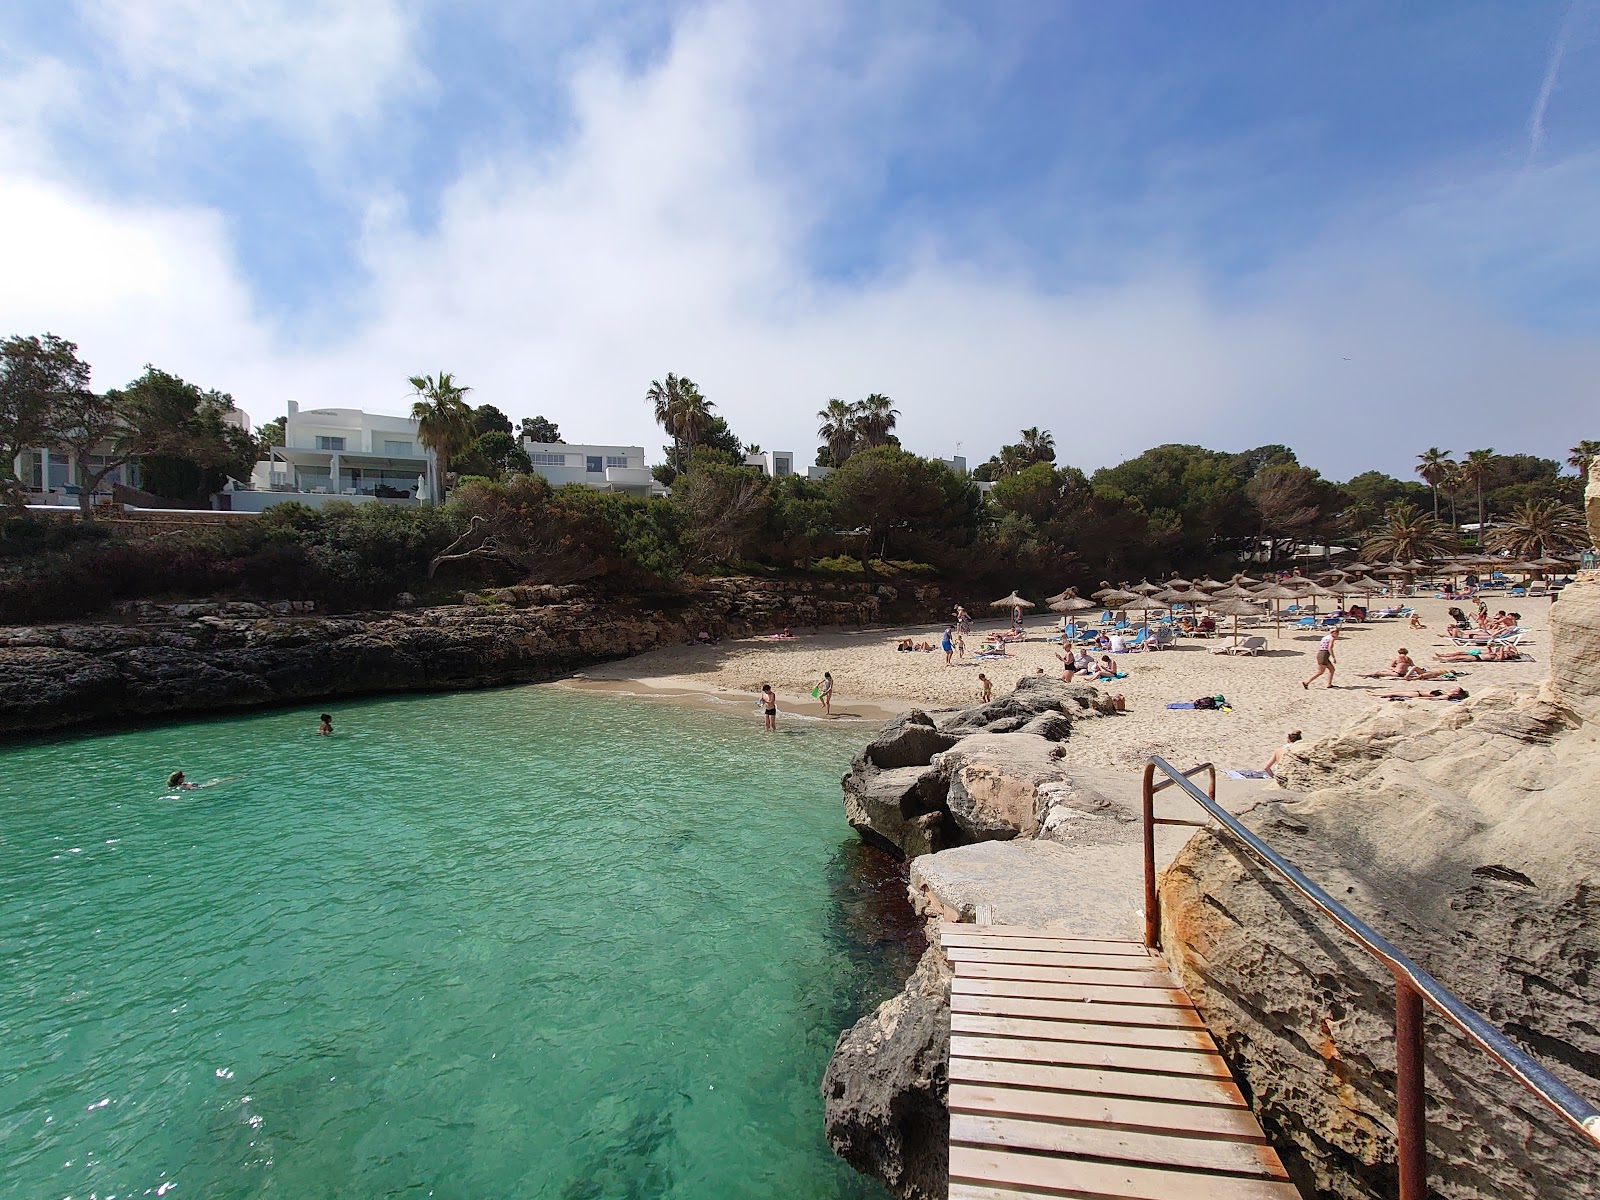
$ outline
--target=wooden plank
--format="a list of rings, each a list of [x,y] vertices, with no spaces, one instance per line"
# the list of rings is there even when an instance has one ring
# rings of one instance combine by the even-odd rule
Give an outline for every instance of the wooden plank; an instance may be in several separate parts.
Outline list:
[[[961,962],[956,965],[956,976],[969,979],[998,979],[1033,980],[1070,985],[1088,984],[1127,987],[1151,987],[1171,989],[1178,985],[1169,972],[1150,969],[1140,970],[1103,970],[1006,962]]]
[[[1245,1108],[1244,1098],[1232,1080],[1215,1077],[1169,1075],[1038,1063],[971,1059],[952,1055],[947,1069],[950,1081],[1132,1098]]]
[[[952,981],[952,994],[971,995],[1007,996],[1103,1003],[1109,1007],[1117,1005],[1166,1006],[1192,1011],[1193,1007],[1187,996],[1178,988],[1071,985],[1058,981],[966,978],[958,975]]]
[[[1166,965],[1146,954],[1117,955],[1102,953],[1088,955],[1054,950],[1037,950],[1028,948],[1026,943],[1014,943],[1003,947],[979,947],[951,946],[945,948],[946,958],[953,963],[1001,962],[1086,969],[1152,971],[1166,972]]]
[[[1302,1200],[1291,1183],[1273,1179],[1232,1177],[1178,1170],[1058,1158],[952,1145],[950,1157],[951,1183],[1000,1183],[1016,1188],[1036,1187],[1050,1190],[1048,1194],[1070,1197],[1115,1197],[1127,1200]]]
[[[1100,937],[1082,938],[1061,927],[1034,927],[1015,925],[991,925],[983,928],[985,932],[1019,938],[1042,938],[1079,941],[1099,941],[1124,945],[1144,945],[1136,938],[1106,938]],[[965,922],[947,922],[941,927],[945,930],[959,931],[980,928]]]
[[[965,1058],[1052,1064],[1159,1073],[1177,1076],[1202,1076],[1212,1078],[1232,1078],[1225,1062],[1215,1051],[1161,1048],[1131,1047],[1077,1042],[1033,1040],[955,1034],[951,1036],[950,1055]]]
[[[941,944],[946,947],[1018,947],[1080,954],[1149,955],[1149,951],[1140,942],[1100,939],[1079,939],[1060,936],[1048,937],[1011,937],[1003,927],[977,927],[965,924],[960,926],[945,925],[941,933]]]
[[[1102,1024],[1079,1020],[1042,1020],[1015,1016],[951,1011],[951,1033],[987,1036],[1024,1038],[1047,1041],[1062,1041],[1216,1052],[1216,1046],[1208,1033],[1202,1029]]]
[[[1079,1021],[1122,1027],[1204,1029],[1201,1019],[1195,1009],[1160,1005],[1110,1004],[1096,1002],[957,992],[951,995],[952,1013],[986,1014],[1036,1018],[1067,1022]]]
[[[1288,1176],[1272,1149],[1261,1142],[1243,1142],[1225,1138],[1171,1136],[1166,1134],[1047,1122],[992,1115],[952,1114],[950,1130],[951,1144],[981,1145],[1059,1155],[1113,1159],[1136,1165],[1193,1170],[1223,1171],[1246,1176],[1287,1181]]]
[[[1238,1140],[1265,1142],[1265,1138],[1253,1114],[1247,1109],[1156,1100],[1109,1097],[953,1082],[949,1086],[949,1111],[1045,1118],[1052,1120],[1091,1123],[1163,1132],[1232,1137]]]

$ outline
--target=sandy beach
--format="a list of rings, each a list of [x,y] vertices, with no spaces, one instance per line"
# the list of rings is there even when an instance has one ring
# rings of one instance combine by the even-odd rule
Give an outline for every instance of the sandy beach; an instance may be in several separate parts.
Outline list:
[[[1255,657],[1212,654],[1224,639],[1180,639],[1176,649],[1116,656],[1127,678],[1097,685],[1126,697],[1128,713],[1115,720],[1085,722],[1069,742],[1074,760],[1086,767],[1129,768],[1155,752],[1182,766],[1209,760],[1220,768],[1259,768],[1289,729],[1300,728],[1309,741],[1330,733],[1379,703],[1382,691],[1456,686],[1448,683],[1406,684],[1357,676],[1385,668],[1401,645],[1425,668],[1439,667],[1432,655],[1451,648],[1442,636],[1451,602],[1428,596],[1408,599],[1428,628],[1413,631],[1400,619],[1346,625],[1336,645],[1337,687],[1302,689],[1301,682],[1314,671],[1314,655],[1322,631],[1267,627],[1249,631],[1267,637],[1267,650]],[[835,681],[834,719],[871,724],[912,708],[935,710],[964,706],[977,701],[980,671],[992,681],[996,698],[1009,692],[1019,678],[1038,672],[1059,673],[1053,618],[1033,615],[1024,623],[1029,640],[1011,645],[1011,658],[974,661],[983,632],[1006,626],[1007,621],[978,621],[967,639],[968,657],[946,668],[941,651],[898,653],[894,645],[904,637],[937,644],[943,627],[886,627],[796,635],[792,640],[756,638],[662,649],[586,671],[561,682],[587,690],[618,691],[676,701],[747,708],[755,721],[755,696],[763,682],[773,683],[782,713],[814,719],[822,712],[810,689],[829,670]],[[1486,595],[1491,614],[1502,608],[1521,612],[1528,661],[1459,665],[1459,684],[1470,691],[1505,683],[1536,683],[1546,678],[1550,600]],[[1221,693],[1232,711],[1168,710],[1165,704]]]

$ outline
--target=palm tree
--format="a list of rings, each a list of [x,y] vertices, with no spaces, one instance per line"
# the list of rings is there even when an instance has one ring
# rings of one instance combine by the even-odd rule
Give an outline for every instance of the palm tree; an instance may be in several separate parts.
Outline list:
[[[898,411],[892,407],[890,398],[885,395],[874,393],[853,406],[853,424],[862,443],[869,448],[887,444],[891,432],[897,423]]]
[[[1020,430],[1020,446],[1029,464],[1043,462],[1055,462],[1055,453],[1053,435],[1047,430],[1041,431],[1036,427]]]
[[[1462,481],[1474,485],[1477,497],[1478,528],[1480,543],[1483,537],[1485,520],[1484,501],[1484,489],[1493,472],[1494,450],[1490,449],[1470,451],[1460,466]]]
[[[433,478],[429,481],[430,503],[436,505],[451,456],[464,451],[472,440],[471,411],[462,398],[473,389],[455,384],[452,373],[440,372],[437,376],[421,375],[408,377],[415,399],[411,419],[418,421],[418,438],[430,453],[429,466]]]
[[[1508,550],[1520,558],[1527,559],[1570,550],[1588,543],[1588,531],[1577,508],[1552,499],[1529,500],[1515,507],[1510,516],[1491,533],[1489,541],[1494,550]]]
[[[654,418],[673,439],[673,469],[682,470],[689,452],[703,437],[713,418],[713,404],[705,399],[691,379],[668,372],[664,381],[652,381],[645,398],[652,405]]]
[[[1439,485],[1448,479],[1455,464],[1449,456],[1451,452],[1431,446],[1427,451],[1417,456],[1419,461],[1416,471],[1430,487],[1433,493],[1434,517],[1438,518]]]
[[[1566,461],[1578,473],[1580,484],[1586,482],[1591,461],[1595,456],[1600,455],[1600,440],[1591,440],[1585,439],[1569,450],[1569,455]]]
[[[855,411],[853,406],[840,399],[830,398],[825,408],[816,413],[819,421],[818,435],[824,442],[835,467],[842,466],[854,449],[858,436],[855,424]]]
[[[1362,555],[1372,561],[1385,560],[1398,561],[1442,555],[1452,548],[1454,539],[1437,520],[1406,501],[1397,501],[1390,505],[1377,532],[1361,546]]]

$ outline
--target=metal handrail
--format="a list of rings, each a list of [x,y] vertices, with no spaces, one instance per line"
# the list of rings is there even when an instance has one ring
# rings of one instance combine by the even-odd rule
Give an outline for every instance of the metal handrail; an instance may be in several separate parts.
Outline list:
[[[1152,949],[1160,949],[1160,923],[1153,832],[1156,824],[1197,824],[1154,817],[1154,794],[1175,784],[1199,804],[1256,858],[1280,876],[1389,969],[1394,980],[1396,996],[1397,1114],[1397,1156],[1400,1200],[1425,1200],[1427,1194],[1423,1049],[1423,1006],[1425,1001],[1596,1147],[1600,1149],[1600,1110],[1560,1081],[1432,976],[1268,846],[1215,801],[1216,771],[1209,762],[1181,772],[1157,755],[1149,757],[1143,773],[1143,828],[1145,884],[1145,942]],[[1209,792],[1202,792],[1188,776],[1209,771]],[[1157,768],[1168,777],[1157,784],[1154,778]]]

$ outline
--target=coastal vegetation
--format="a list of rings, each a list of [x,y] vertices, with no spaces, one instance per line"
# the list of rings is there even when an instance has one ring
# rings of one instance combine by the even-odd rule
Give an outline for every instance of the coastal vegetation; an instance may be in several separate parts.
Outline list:
[[[667,586],[680,577],[739,573],[894,580],[905,575],[932,575],[974,587],[1044,591],[1101,580],[1228,573],[1245,560],[1268,566],[1306,553],[1359,552],[1370,558],[1409,559],[1469,547],[1528,555],[1565,552],[1585,543],[1577,510],[1582,474],[1566,474],[1561,459],[1478,450],[1461,457],[1434,446],[1418,456],[1415,480],[1369,470],[1342,482],[1326,479],[1283,444],[1236,451],[1169,443],[1093,473],[1059,462],[1050,430],[1030,427],[969,475],[904,449],[898,435],[901,412],[886,394],[827,402],[817,414],[821,476],[770,476],[746,463],[746,446],[691,378],[674,372],[650,384],[643,399],[671,441],[656,475],[672,488],[669,498],[646,498],[551,484],[533,473],[518,436],[559,440],[561,430],[541,416],[513,422],[494,405],[467,406],[468,389],[450,372],[412,377],[421,436],[442,464],[433,507],[277,504],[257,519],[222,527],[149,531],[106,521],[95,527],[11,516],[0,529],[0,620],[90,615],[122,599],[232,595],[313,600],[333,611],[388,606],[405,593],[422,603],[456,598],[463,590],[522,582],[596,581],[617,589]],[[151,492],[192,502],[231,476],[241,477],[283,426],[269,421],[256,440],[226,420],[233,399],[152,367],[126,387],[96,396],[73,344],[47,335],[0,342],[0,481],[14,495],[11,464],[19,449],[54,438],[55,444],[114,448],[97,460],[80,454],[93,473],[138,454]],[[1587,441],[1569,450],[1565,465],[1585,471]],[[1461,530],[1460,514],[1481,515],[1488,532]]]

